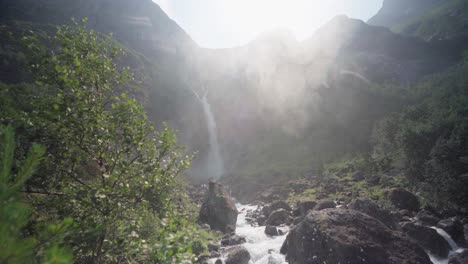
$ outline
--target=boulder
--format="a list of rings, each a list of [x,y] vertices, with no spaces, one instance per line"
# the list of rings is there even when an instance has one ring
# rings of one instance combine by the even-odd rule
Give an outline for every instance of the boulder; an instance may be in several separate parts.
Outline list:
[[[289,221],[289,212],[283,209],[279,209],[272,212],[266,221],[266,224],[269,225],[274,226],[278,226],[283,224],[287,224]]]
[[[307,215],[308,211],[314,209],[317,204],[317,202],[309,200],[310,201],[301,201],[297,202],[297,207],[299,211],[299,215],[303,216]]]
[[[232,235],[232,236],[225,238],[221,240],[221,245],[226,246],[230,246],[239,245],[245,243],[246,241],[245,237],[244,237],[237,235]]]
[[[236,226],[238,212],[236,207],[232,199],[222,185],[214,182],[210,182],[208,191],[204,202],[201,207],[199,215],[199,221],[202,223],[206,223],[210,225],[211,229],[226,232],[228,226]]]
[[[466,250],[460,253],[454,255],[450,257],[448,264],[467,264],[468,262],[468,250]]]
[[[404,189],[400,188],[394,188],[396,189],[391,189],[387,191],[387,196],[393,205],[399,209],[405,209],[413,211],[418,211],[420,208],[420,204],[418,199],[415,195],[408,191]]]
[[[209,243],[208,244],[208,250],[212,252],[216,252],[219,251],[220,247],[220,245],[216,243],[211,242]]]
[[[278,230],[275,226],[266,226],[264,231],[266,235],[273,236],[277,236],[279,235]]]
[[[336,208],[336,203],[332,200],[320,200],[319,202],[318,200],[316,207],[315,205],[314,210],[320,211],[320,210],[332,208]]]
[[[438,227],[442,229],[449,234],[454,241],[458,244],[461,245],[465,245],[466,243],[464,233],[464,228],[461,222],[455,216],[451,218],[441,220],[437,223],[437,227]]]
[[[416,216],[415,218],[423,224],[425,225],[432,226],[436,226],[440,219],[428,211],[424,210],[421,210]]]
[[[215,264],[223,264],[223,261],[221,259],[217,259],[215,262]]]
[[[265,216],[269,216],[272,212],[277,210],[279,209],[283,209],[287,211],[292,211],[292,210],[289,204],[283,201],[276,201],[270,205],[263,207],[262,212]]]
[[[348,209],[349,209],[361,212],[375,218],[379,220],[383,223],[388,227],[394,229],[398,228],[396,217],[388,211],[383,209],[368,198],[359,198],[354,200],[348,205]]]
[[[226,264],[248,264],[250,260],[251,257],[249,251],[248,253],[247,249],[241,246],[240,246],[230,249],[226,259]]]
[[[408,222],[404,222],[402,226],[403,231],[410,237],[415,240],[418,244],[432,253],[432,254],[442,258],[446,258],[451,248],[447,241],[440,235],[439,235],[435,229],[418,224]]]
[[[292,264],[344,263],[403,264],[431,264],[430,259],[422,248],[402,233],[389,228],[380,221],[372,217],[357,211],[344,209],[327,209],[320,211],[312,211],[295,227],[291,229],[281,249],[281,253],[286,254],[288,262]]]

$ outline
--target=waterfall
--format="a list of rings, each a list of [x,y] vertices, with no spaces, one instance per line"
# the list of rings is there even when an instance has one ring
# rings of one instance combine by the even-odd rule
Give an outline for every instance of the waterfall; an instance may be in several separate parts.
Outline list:
[[[464,251],[465,249],[459,247],[449,234],[442,229],[437,227],[430,227],[436,230],[438,234],[444,238],[447,241],[451,248],[448,258],[442,259],[435,256],[427,252],[431,260],[434,264],[448,264],[450,256],[454,254],[460,253]]]
[[[224,168],[223,161],[221,155],[218,141],[217,130],[216,122],[212,111],[206,95],[201,100],[207,124],[209,135],[210,151],[209,149],[208,159],[206,167],[207,167],[207,171],[213,179],[218,179],[222,176]]]

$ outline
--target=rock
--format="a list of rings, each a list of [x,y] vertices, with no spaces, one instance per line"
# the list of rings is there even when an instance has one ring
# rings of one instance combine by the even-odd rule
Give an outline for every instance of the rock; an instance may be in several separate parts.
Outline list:
[[[244,237],[237,235],[233,235],[229,237],[221,240],[221,245],[226,246],[230,246],[239,245],[245,243],[246,241],[245,237]]]
[[[464,227],[464,231],[465,241],[468,242],[468,224],[465,224]]]
[[[424,210],[421,210],[416,216],[415,218],[419,221],[425,225],[432,226],[436,226],[440,219],[438,218],[428,211]]]
[[[225,232],[228,231],[226,226],[236,226],[238,212],[236,207],[231,197],[226,191],[221,184],[210,182],[208,191],[204,202],[201,208],[199,215],[199,221],[202,223],[206,223],[210,225],[211,229],[218,230]]]
[[[286,202],[282,201],[276,201],[270,205],[263,207],[262,212],[265,216],[269,216],[272,212],[277,210],[279,209],[283,209],[287,211],[292,211],[291,207]]]
[[[402,226],[403,231],[410,237],[416,241],[420,245],[424,248],[428,250],[433,254],[437,256],[442,258],[446,258],[451,248],[447,241],[440,235],[439,235],[435,229],[418,224],[406,222]]]
[[[219,251],[220,247],[220,245],[219,244],[210,242],[209,244],[208,242],[208,250],[211,251],[215,252]]]
[[[228,254],[226,260],[225,264],[248,264],[251,257],[249,251],[248,253],[247,249],[241,246],[233,248],[232,248]]]
[[[231,225],[227,225],[225,229],[225,232],[228,233],[234,233],[235,231],[235,226]]]
[[[418,211],[420,208],[420,204],[418,199],[415,195],[408,191],[404,189],[400,188],[394,188],[396,189],[391,189],[387,191],[387,196],[393,205],[399,209],[405,209],[413,211]]]
[[[466,250],[458,254],[456,254],[450,257],[449,262],[448,264],[467,264],[468,262],[468,250]]]
[[[358,263],[391,264],[397,263],[402,264],[432,264],[425,251],[421,247],[398,231],[391,230],[380,221],[358,211],[341,209],[326,209],[321,211],[311,211],[300,224],[293,228],[289,233],[286,240],[281,249],[281,253],[286,254],[288,262],[292,264],[319,263]]]
[[[456,217],[452,217],[452,218],[440,220],[437,224],[437,228],[438,227],[442,229],[450,235],[451,237],[457,244],[464,245],[466,244],[464,233],[464,228],[461,222]]]
[[[260,226],[265,224],[265,222],[267,219],[268,218],[264,215],[260,215],[257,219],[257,222]]]
[[[210,254],[210,258],[213,258],[211,259],[216,258],[220,258],[221,257],[221,253],[213,251],[214,252],[210,252],[211,256]]]
[[[320,210],[332,208],[336,208],[336,203],[334,201],[330,200],[320,200],[319,202],[318,200],[316,207],[315,205],[314,210],[320,211]]]
[[[289,222],[289,212],[283,209],[279,209],[272,212],[266,221],[266,224],[269,225],[274,226],[278,226],[282,224],[285,224]]]
[[[223,264],[223,261],[221,259],[217,259],[215,262],[215,264]]]
[[[317,202],[308,200],[310,201],[301,201],[297,202],[297,207],[301,216],[303,216],[307,215],[308,211],[314,209],[317,204]]]
[[[413,216],[412,212],[406,209],[402,209],[404,210],[399,210],[399,214],[403,217],[405,217],[406,216],[412,218],[410,217],[414,217]]]
[[[264,233],[270,236],[278,236],[279,234],[277,228],[274,226],[266,226],[265,229]]]
[[[209,231],[210,229],[211,231],[211,228],[209,224],[201,224],[200,226],[201,228]]]
[[[383,209],[376,204],[368,198],[359,198],[354,200],[348,205],[348,209],[349,209],[361,212],[375,218],[379,220],[383,223],[388,227],[394,229],[398,228],[396,217],[389,212]]]

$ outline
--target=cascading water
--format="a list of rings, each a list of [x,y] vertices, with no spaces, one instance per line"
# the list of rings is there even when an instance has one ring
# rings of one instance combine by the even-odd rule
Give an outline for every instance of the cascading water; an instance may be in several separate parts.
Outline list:
[[[218,179],[222,176],[224,168],[223,161],[221,155],[218,141],[217,130],[216,122],[212,111],[206,95],[201,99],[209,133],[209,137],[210,149],[208,155],[207,171],[212,178]]]
[[[447,241],[451,248],[448,258],[444,259],[439,258],[433,255],[428,252],[428,254],[431,260],[434,264],[448,264],[450,256],[454,254],[460,253],[464,251],[465,249],[459,247],[449,234],[442,229],[435,227],[431,227],[436,230],[439,235],[440,235]]]

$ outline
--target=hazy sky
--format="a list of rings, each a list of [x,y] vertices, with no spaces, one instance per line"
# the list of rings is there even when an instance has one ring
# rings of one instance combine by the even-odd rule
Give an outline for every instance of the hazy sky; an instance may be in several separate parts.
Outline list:
[[[337,15],[343,14],[366,21],[377,12],[382,5],[382,0],[152,0],[161,6],[163,10],[183,28],[201,47],[216,48],[225,48],[245,44],[263,32],[278,29],[288,29],[292,31],[299,41],[308,37],[319,27]]]

